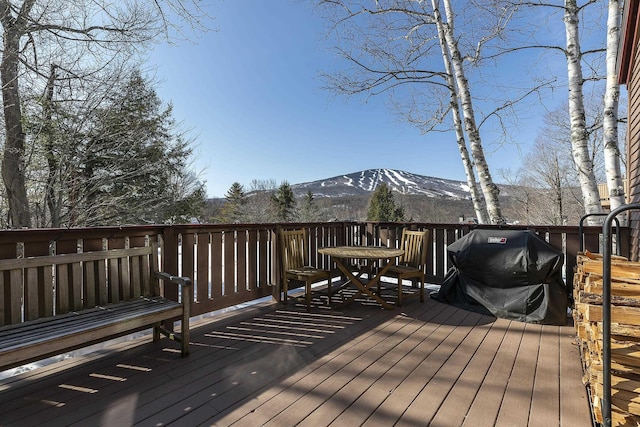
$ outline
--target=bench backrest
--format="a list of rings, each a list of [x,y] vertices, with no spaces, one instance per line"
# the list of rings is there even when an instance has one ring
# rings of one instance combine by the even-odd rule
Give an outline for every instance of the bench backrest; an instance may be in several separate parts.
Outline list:
[[[0,260],[0,326],[20,323],[29,320],[58,315],[106,304],[124,301],[142,296],[158,295],[159,290],[158,281],[152,277],[152,271],[157,270],[157,246],[144,247],[66,254]]]

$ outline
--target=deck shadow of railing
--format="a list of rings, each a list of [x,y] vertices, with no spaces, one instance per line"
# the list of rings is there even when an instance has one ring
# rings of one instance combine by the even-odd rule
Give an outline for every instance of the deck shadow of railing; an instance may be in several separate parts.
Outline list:
[[[10,425],[14,403],[29,398],[29,415],[19,420],[24,426],[31,421],[46,419],[53,409],[60,423],[93,422],[97,420],[110,425],[129,425],[137,422],[160,425],[175,421],[188,425],[219,422],[241,418],[248,423],[268,411],[279,411],[275,403],[265,401],[284,391],[298,395],[287,397],[296,400],[305,394],[321,399],[342,399],[344,392],[334,397],[328,389],[308,382],[322,371],[322,378],[344,381],[341,374],[354,376],[370,385],[379,379],[370,371],[366,361],[360,366],[361,354],[366,354],[365,360],[387,357],[401,343],[409,343],[409,348],[403,351],[418,357],[416,366],[392,369],[380,374],[399,384],[408,374],[402,369],[420,369],[426,380],[432,376],[437,378],[439,367],[446,361],[432,351],[436,345],[446,354],[464,353],[460,343],[473,329],[491,324],[495,319],[451,307],[427,298],[424,305],[413,299],[400,309],[386,310],[356,301],[338,311],[320,305],[307,312],[303,305],[267,303],[195,322],[192,329],[191,356],[180,359],[176,344],[165,341],[140,345],[122,345],[110,354],[86,364],[76,363],[73,370],[53,370],[49,380],[34,377],[33,383],[25,382],[16,390],[7,389],[2,393],[9,399],[0,404],[3,421]],[[377,417],[394,417],[394,411],[383,406],[378,409],[372,406],[369,411],[378,410]],[[453,333],[457,339],[448,338]]]
[[[260,380],[271,379],[252,390],[257,384],[248,378],[247,387],[242,394],[246,394],[242,401],[252,406],[239,410],[250,418],[242,419],[243,423],[253,422],[251,412],[258,409],[253,407],[263,404],[265,390],[273,388],[275,394],[286,389],[297,394],[296,399],[303,399],[306,393],[322,393],[317,384],[304,384],[304,377],[310,372],[316,373],[322,369],[327,370],[327,380],[333,370],[339,370],[348,376],[358,376],[359,382],[364,374],[358,372],[362,368],[350,360],[361,356],[352,355],[342,361],[341,357],[356,348],[360,341],[371,340],[372,335],[380,338],[369,350],[358,349],[364,353],[368,351],[380,351],[380,357],[385,357],[385,352],[393,349],[397,343],[415,339],[414,333],[416,329],[423,328],[426,334],[418,340],[428,340],[440,327],[451,328],[437,340],[438,345],[447,346],[439,342],[446,338],[451,331],[457,328],[471,328],[492,323],[495,318],[461,310],[433,301],[423,304],[412,302],[407,313],[400,309],[392,311],[372,307],[356,302],[337,313],[316,308],[309,313],[303,307],[278,309],[272,313],[272,320],[286,324],[294,324],[301,335],[299,341],[274,346],[270,338],[265,339],[259,334],[268,329],[262,326],[267,318],[261,315],[252,317],[249,323],[257,326],[249,335],[249,343],[259,342],[267,347],[264,352],[254,351],[264,362],[250,360],[224,368],[235,379],[243,376],[240,372],[250,372],[258,377],[263,366],[269,371]],[[232,413],[232,409],[219,413],[220,417],[239,417],[244,415]],[[213,334],[205,333],[206,337],[228,339],[228,335],[218,332]],[[206,422],[220,422],[218,416],[211,416]],[[340,346],[347,346],[338,354],[331,353]],[[451,354],[459,344],[452,341]],[[389,327],[389,321],[396,322],[397,327]],[[336,397],[328,393],[325,399]],[[394,344],[383,344],[387,339]],[[326,356],[331,354],[331,358],[322,360]],[[411,324],[407,331],[402,329]],[[333,368],[328,365],[338,363]],[[265,407],[264,411],[273,410]]]

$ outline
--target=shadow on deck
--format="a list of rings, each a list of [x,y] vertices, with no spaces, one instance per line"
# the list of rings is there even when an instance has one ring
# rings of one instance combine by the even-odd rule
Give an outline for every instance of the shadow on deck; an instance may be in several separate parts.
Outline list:
[[[0,382],[0,422],[3,426],[64,425],[147,425],[294,426],[352,426],[361,425],[384,426],[569,426],[584,427],[592,424],[573,328],[524,324],[463,311],[426,298],[424,305],[416,301],[390,312],[360,301],[338,311],[317,306],[309,313],[300,307],[269,304],[195,322],[192,329],[192,354],[186,359],[180,358],[177,344],[166,340],[154,344],[148,337],[118,343],[80,358],[62,361]]]

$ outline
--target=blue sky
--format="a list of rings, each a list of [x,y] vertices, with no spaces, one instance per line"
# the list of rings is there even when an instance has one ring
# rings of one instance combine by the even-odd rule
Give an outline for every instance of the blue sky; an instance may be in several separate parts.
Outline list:
[[[465,181],[465,176],[453,135],[440,133],[423,135],[415,128],[398,120],[384,98],[340,98],[324,88],[320,73],[335,68],[337,59],[330,50],[331,44],[322,39],[326,32],[325,23],[306,2],[287,0],[228,0],[214,2],[208,12],[215,18],[211,25],[218,31],[206,33],[193,43],[184,43],[176,47],[160,45],[151,53],[147,66],[158,81],[157,92],[164,101],[173,103],[175,117],[194,139],[195,162],[193,166],[206,184],[209,197],[222,197],[235,181],[248,188],[252,180],[274,180],[278,185],[285,180],[292,184],[312,181],[372,168],[391,168],[424,175]],[[497,147],[485,136],[484,141],[487,158],[496,181],[500,181],[499,168],[518,168],[521,154],[525,152],[539,125],[541,116],[533,114],[521,122],[521,144]]]

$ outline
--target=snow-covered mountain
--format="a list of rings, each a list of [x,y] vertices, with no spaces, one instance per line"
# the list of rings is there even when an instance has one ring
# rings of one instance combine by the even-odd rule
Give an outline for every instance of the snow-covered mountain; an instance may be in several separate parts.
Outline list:
[[[310,191],[316,197],[337,197],[353,195],[365,195],[374,191],[380,184],[385,183],[393,190],[402,194],[415,195],[424,195],[429,197],[461,199],[469,199],[468,185],[464,182],[425,176],[397,170],[385,169],[370,169],[367,170],[306,183],[293,184],[292,188],[296,196],[301,196]]]

